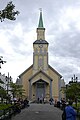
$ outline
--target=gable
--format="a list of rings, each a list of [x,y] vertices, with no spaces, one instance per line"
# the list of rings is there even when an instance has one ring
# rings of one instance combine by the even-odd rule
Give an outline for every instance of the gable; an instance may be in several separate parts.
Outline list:
[[[38,72],[32,76],[29,80],[30,82],[31,80],[31,84],[32,84],[40,80],[42,80],[49,84],[50,84],[50,81],[52,81],[52,77],[51,79],[47,74],[42,71],[40,71]]]
[[[48,65],[50,70],[54,72],[52,73],[54,73],[61,78],[62,78],[62,75],[49,65]]]
[[[21,77],[31,69],[33,68],[33,65],[31,65],[31,66],[24,71],[24,72],[19,75],[19,77]]]

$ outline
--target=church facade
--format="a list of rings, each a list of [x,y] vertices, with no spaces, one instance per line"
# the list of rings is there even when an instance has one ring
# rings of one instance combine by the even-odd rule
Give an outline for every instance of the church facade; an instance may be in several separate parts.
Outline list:
[[[54,100],[60,100],[63,96],[64,98],[64,94],[61,93],[61,87],[63,87],[63,85],[61,85],[65,82],[61,80],[62,76],[60,73],[59,73],[53,68],[49,65],[48,60],[48,50],[49,44],[45,39],[45,29],[43,25],[42,12],[43,11],[40,11],[40,15],[38,27],[36,31],[37,33],[37,40],[33,42],[33,64],[27,69],[22,73],[19,75],[19,79],[17,83],[23,85],[23,89],[25,89],[25,96],[29,98],[28,99],[33,101],[36,100],[41,97],[46,98],[48,101],[51,97],[54,98]]]

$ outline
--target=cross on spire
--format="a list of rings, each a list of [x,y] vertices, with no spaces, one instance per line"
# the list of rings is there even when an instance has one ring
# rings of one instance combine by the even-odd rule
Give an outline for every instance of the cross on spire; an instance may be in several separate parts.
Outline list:
[[[39,8],[40,12],[42,12],[42,8]]]

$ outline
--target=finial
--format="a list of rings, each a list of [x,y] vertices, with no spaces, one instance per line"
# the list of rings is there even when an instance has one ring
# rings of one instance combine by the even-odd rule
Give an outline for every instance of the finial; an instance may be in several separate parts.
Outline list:
[[[42,8],[39,8],[40,12],[42,12]]]

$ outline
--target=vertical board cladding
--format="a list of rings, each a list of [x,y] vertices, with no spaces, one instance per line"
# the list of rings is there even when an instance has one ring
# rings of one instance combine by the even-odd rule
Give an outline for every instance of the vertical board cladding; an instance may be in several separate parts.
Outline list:
[[[47,56],[44,56],[44,69],[47,70],[48,69],[48,65],[47,62],[48,64],[47,60]]]
[[[24,91],[25,89],[25,94],[28,98],[29,94],[29,78],[33,75],[32,72],[32,68],[28,69],[25,73],[24,75],[23,73],[22,79],[22,83]]]
[[[51,69],[49,69],[49,76],[53,79],[52,84],[52,97],[53,95],[54,99],[58,99],[59,97],[59,84],[58,86],[59,80],[59,76],[60,75],[56,74],[56,72]]]
[[[36,100],[36,84],[35,84],[33,85],[32,86],[32,100]]]
[[[49,68],[48,70],[48,74],[47,72],[46,74],[51,77],[49,78],[52,78],[52,96],[53,98],[58,100],[60,93],[59,95],[60,85],[59,87],[60,80],[60,76],[53,70]],[[47,84],[45,92],[47,98],[51,97],[50,96],[50,79],[47,78],[44,74],[40,73],[38,74],[34,77],[31,79],[32,93],[32,99],[34,99],[36,95],[36,86],[34,84],[36,81],[40,79],[41,76],[41,79],[45,81]],[[23,89],[25,89],[25,94],[28,98],[29,94],[29,80],[31,77],[32,75],[33,77],[33,67],[32,67],[28,69],[27,69],[24,74],[23,74],[21,78],[22,80]]]
[[[37,33],[37,40],[41,40],[39,39],[45,40],[45,33],[44,29],[39,29],[38,27],[37,31],[38,35]]]
[[[50,85],[47,85],[46,88],[46,97],[49,101],[50,95]]]
[[[38,55],[35,56],[34,68],[34,69],[38,69]]]

